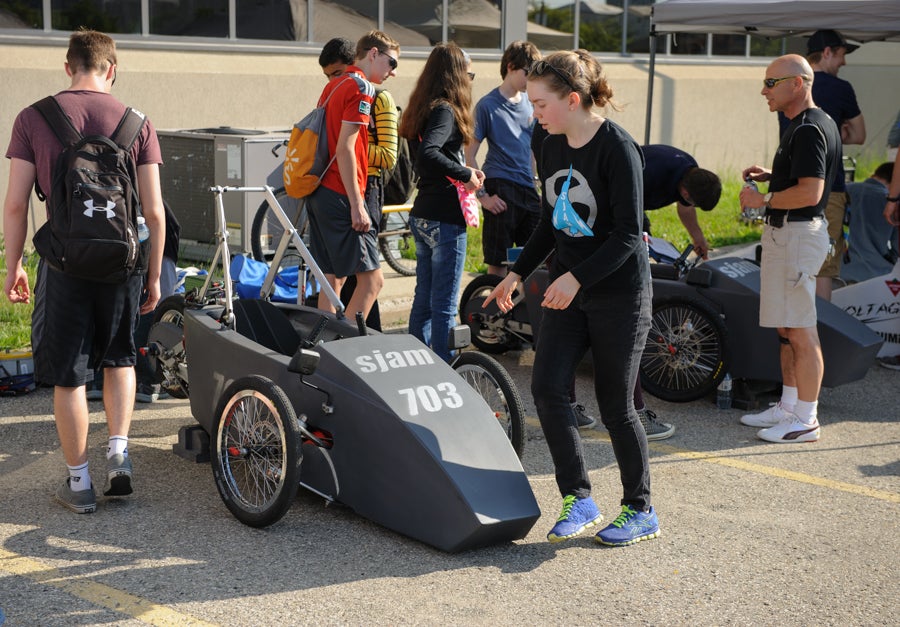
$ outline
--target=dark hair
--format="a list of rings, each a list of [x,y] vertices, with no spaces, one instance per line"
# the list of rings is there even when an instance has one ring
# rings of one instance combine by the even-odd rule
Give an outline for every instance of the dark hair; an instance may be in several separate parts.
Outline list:
[[[356,59],[363,59],[371,48],[375,47],[383,54],[391,50],[399,50],[400,46],[398,42],[384,32],[377,30],[373,30],[368,32],[359,39],[356,45],[355,56]]]
[[[66,60],[72,72],[104,72],[108,70],[110,64],[117,65],[116,48],[114,40],[106,34],[96,31],[82,28],[73,33],[70,37]]]
[[[524,69],[529,70],[533,63],[541,58],[541,54],[537,47],[530,42],[518,40],[509,44],[503,54],[501,61],[501,77],[505,78],[508,72],[511,63],[514,70],[519,69]]]
[[[890,162],[885,162],[879,166],[874,172],[872,176],[880,178],[890,183],[892,182],[892,178],[894,163]]]
[[[323,68],[335,63],[342,63],[348,65],[352,65],[354,61],[355,47],[352,42],[344,38],[336,37],[327,42],[323,47],[318,59],[319,66]]]
[[[410,140],[416,140],[424,129],[432,110],[441,103],[447,103],[453,111],[455,120],[466,144],[474,139],[474,122],[472,110],[472,82],[468,75],[469,56],[454,42],[437,44],[430,54],[410,96],[408,104],[400,121],[399,135]]]
[[[621,108],[612,100],[613,92],[603,73],[601,64],[585,48],[572,51],[561,51],[553,53],[534,65],[528,75],[528,80],[543,80],[550,91],[564,97],[573,92],[578,93],[581,98],[581,106],[586,109],[596,106],[602,108],[609,107],[617,111]],[[555,71],[548,70],[547,65],[551,66]]]
[[[690,198],[694,203],[698,207],[705,211],[711,211],[717,204],[721,196],[722,186],[719,177],[711,171],[699,168],[692,168],[682,179],[681,183],[685,188]]]

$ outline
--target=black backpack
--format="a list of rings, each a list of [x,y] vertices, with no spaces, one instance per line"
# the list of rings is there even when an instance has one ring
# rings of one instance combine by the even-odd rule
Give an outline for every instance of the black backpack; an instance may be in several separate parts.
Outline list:
[[[409,145],[406,138],[398,136],[397,155],[394,167],[389,170],[382,169],[382,177],[384,192],[384,205],[401,205],[406,203],[416,187],[418,178],[414,169]],[[397,104],[398,126],[403,109]],[[382,90],[376,87],[376,99]]]
[[[145,115],[128,107],[111,138],[98,135],[83,137],[52,95],[32,105],[44,118],[63,146],[52,173],[46,223],[34,234],[33,243],[40,256],[54,268],[73,277],[106,283],[122,283],[134,274],[145,272],[149,245],[141,246],[137,233],[137,217],[141,215],[137,184],[137,171],[131,150],[145,123]],[[36,185],[38,197],[45,201],[48,196]]]

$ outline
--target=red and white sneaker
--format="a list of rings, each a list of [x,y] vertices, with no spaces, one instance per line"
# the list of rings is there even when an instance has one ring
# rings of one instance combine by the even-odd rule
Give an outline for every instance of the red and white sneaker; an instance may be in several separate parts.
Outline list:
[[[787,443],[814,442],[819,440],[820,436],[820,426],[817,418],[813,418],[813,423],[806,423],[800,420],[799,417],[792,413],[786,413],[785,418],[775,425],[757,432],[757,437],[763,440],[776,443]]]

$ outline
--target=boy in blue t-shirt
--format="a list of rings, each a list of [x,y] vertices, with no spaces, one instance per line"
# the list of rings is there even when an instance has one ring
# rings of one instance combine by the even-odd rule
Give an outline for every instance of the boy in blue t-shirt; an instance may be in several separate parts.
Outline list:
[[[514,40],[506,49],[501,60],[501,74],[503,81],[499,86],[480,99],[475,108],[475,142],[466,146],[467,166],[479,168],[475,158],[482,141],[487,140],[489,149],[481,168],[485,174],[484,187],[476,193],[484,210],[482,241],[484,258],[490,274],[506,276],[505,262],[508,248],[525,244],[536,226],[540,216],[540,200],[534,185],[535,179],[531,152],[532,106],[525,93],[527,73],[533,64],[541,58],[540,52],[532,43]]]

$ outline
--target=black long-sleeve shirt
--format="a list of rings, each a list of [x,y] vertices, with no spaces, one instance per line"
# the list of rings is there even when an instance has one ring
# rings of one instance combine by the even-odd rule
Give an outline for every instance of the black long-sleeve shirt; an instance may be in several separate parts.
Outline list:
[[[465,226],[456,189],[447,177],[465,182],[469,180],[471,174],[469,169],[464,166],[463,139],[455,120],[452,109],[446,104],[439,104],[432,110],[417,146],[412,147],[416,152],[415,168],[420,178],[417,186],[418,192],[410,215],[420,218]]]
[[[544,177],[541,221],[512,269],[518,274],[527,277],[554,248],[556,252],[550,268],[551,281],[569,271],[579,281],[586,296],[599,292],[641,290],[649,280],[648,254],[642,235],[643,211],[643,158],[639,147],[626,131],[610,120],[606,120],[587,144],[579,148],[570,148],[564,135],[551,135],[543,143],[539,170]],[[553,226],[553,212],[569,174],[570,166],[573,171],[567,196],[574,210],[594,235],[577,235]]]

